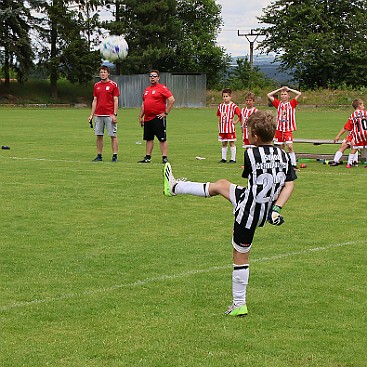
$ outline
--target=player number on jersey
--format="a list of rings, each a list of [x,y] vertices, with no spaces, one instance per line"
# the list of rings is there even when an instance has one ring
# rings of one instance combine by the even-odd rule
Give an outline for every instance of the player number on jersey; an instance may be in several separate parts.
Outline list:
[[[262,187],[262,188],[255,198],[256,203],[266,203],[273,200],[274,197],[277,197],[285,181],[286,177],[284,172],[278,172],[276,177],[269,173],[264,173],[258,176],[256,181],[256,185]]]

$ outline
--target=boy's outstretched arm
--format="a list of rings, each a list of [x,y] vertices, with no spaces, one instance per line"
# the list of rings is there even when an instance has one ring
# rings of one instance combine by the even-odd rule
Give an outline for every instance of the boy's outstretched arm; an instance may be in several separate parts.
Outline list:
[[[333,139],[335,143],[338,142],[338,141],[343,134],[348,131],[348,130],[343,127],[334,139]]]
[[[280,207],[283,207],[291,196],[293,192],[294,188],[294,181],[287,181],[282,189],[278,198],[274,204]]]

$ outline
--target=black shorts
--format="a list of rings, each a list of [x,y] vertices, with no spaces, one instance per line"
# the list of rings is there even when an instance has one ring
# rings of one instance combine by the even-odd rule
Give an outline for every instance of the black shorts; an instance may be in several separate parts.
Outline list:
[[[162,142],[166,141],[166,118],[159,118],[157,117],[153,119],[145,122],[144,123],[144,129],[143,140],[150,141],[150,140],[154,140],[155,135],[156,136],[158,140]]]
[[[248,189],[233,184],[231,188],[231,202],[237,210],[234,211],[235,218],[233,230],[233,242],[242,247],[247,247],[252,244],[256,228],[264,225],[266,218],[266,213],[261,213],[259,205],[254,205],[251,199],[247,198],[250,196]]]
[[[252,244],[256,228],[256,227],[248,229],[244,227],[240,224],[235,221],[234,223],[233,234],[233,241],[238,245],[242,247],[247,247]]]

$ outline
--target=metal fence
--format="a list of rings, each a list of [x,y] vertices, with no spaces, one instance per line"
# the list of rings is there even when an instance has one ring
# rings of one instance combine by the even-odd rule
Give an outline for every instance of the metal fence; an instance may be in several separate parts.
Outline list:
[[[175,107],[183,107],[198,108],[206,106],[206,75],[203,73],[194,73],[190,74],[178,73],[160,73],[160,83],[164,84],[170,89],[176,100]],[[126,107],[130,108],[135,107],[140,107],[142,102],[142,95],[144,90],[149,84],[149,79],[148,74],[136,74],[134,75],[123,75],[117,76],[111,75],[109,78],[117,83],[120,91],[119,103],[120,107]]]

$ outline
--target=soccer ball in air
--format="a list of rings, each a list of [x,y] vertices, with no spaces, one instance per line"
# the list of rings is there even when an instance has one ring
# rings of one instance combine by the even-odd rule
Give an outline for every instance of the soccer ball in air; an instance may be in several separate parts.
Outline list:
[[[109,61],[114,62],[118,60],[122,60],[126,58],[128,53],[128,45],[125,39],[121,36],[109,36],[102,41],[100,45],[100,52],[103,59]]]

